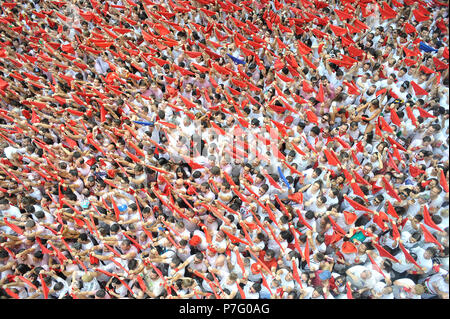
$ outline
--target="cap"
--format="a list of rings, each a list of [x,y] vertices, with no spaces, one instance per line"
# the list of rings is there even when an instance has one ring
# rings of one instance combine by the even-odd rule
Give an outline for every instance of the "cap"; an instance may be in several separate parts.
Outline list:
[[[319,274],[319,278],[322,280],[327,280],[331,278],[331,272],[329,270],[325,270],[323,271]]]
[[[200,237],[196,235],[195,235],[190,239],[189,243],[191,246],[195,246],[199,245],[202,241]]]
[[[284,120],[284,121],[286,125],[290,125],[292,123],[294,119],[291,115],[288,115]]]
[[[253,263],[255,264],[252,264],[250,268],[251,268],[252,274],[257,274],[261,272],[261,271],[258,267],[258,263]]]

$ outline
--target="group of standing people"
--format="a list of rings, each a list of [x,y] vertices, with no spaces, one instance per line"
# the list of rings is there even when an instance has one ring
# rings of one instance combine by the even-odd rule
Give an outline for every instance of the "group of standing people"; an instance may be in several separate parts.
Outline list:
[[[449,132],[448,3],[432,0],[260,0],[180,0],[58,1],[20,0],[12,2],[0,1],[0,279],[0,298],[29,299],[374,299],[448,299]]]

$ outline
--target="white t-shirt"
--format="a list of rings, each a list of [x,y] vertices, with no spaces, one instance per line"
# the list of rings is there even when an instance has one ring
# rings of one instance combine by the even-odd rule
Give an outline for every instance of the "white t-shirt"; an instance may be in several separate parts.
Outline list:
[[[433,263],[432,259],[425,259],[423,255],[424,255],[425,249],[424,249],[420,247],[417,247],[411,250],[417,254],[417,261],[416,259],[417,264],[423,268],[427,268],[423,271],[426,273],[430,273],[428,272],[432,271]]]
[[[403,278],[395,281],[397,290],[396,288],[396,291],[395,289],[396,299],[421,299],[421,296],[416,294],[412,291],[415,285],[416,285],[414,281],[408,278]]]
[[[436,294],[437,294],[437,292],[433,286],[433,285],[437,285],[438,289],[443,292],[449,293],[449,284],[445,282],[444,275],[439,273],[431,276],[424,281],[425,286],[426,286],[431,293]]]
[[[14,206],[10,205],[10,207],[6,210],[1,211],[2,216],[5,217],[13,217],[17,219],[21,217],[21,214],[20,209]]]
[[[152,293],[157,297],[161,295],[163,291],[163,281],[159,276],[157,279],[153,280],[149,278],[146,282],[145,280],[148,291]]]

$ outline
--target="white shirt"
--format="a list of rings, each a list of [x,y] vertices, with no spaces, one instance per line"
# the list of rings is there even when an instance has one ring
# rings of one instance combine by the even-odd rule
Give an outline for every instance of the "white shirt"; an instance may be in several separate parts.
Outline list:
[[[407,291],[407,289],[413,289],[415,285],[414,281],[408,278],[403,278],[395,281],[397,285],[396,287],[398,288],[396,295],[397,295],[397,299],[421,299],[421,296],[416,294],[411,291],[411,292]]]
[[[94,278],[89,282],[83,282],[83,288],[80,290],[83,292],[95,292],[100,289],[100,286],[96,278]]]
[[[437,287],[440,291],[444,292],[449,293],[449,284],[445,282],[444,275],[439,273],[431,276],[427,278],[424,282],[425,285],[431,293],[436,294],[438,294],[433,285],[437,285]]]
[[[17,148],[10,146],[9,146],[5,148],[4,151],[5,156],[10,160],[12,160],[15,153],[17,153],[21,154],[21,155],[26,153],[26,149],[24,148]]]
[[[423,255],[424,255],[425,249],[421,248],[422,247],[418,247],[412,250],[417,254],[417,264],[421,266],[422,268],[426,268],[427,269],[423,271],[426,273],[427,273],[431,271],[433,266],[433,262],[431,258],[429,259],[425,259]]]
[[[21,217],[21,213],[19,208],[10,205],[8,209],[6,210],[1,211],[1,213],[3,216],[4,217],[13,217],[17,219]]]

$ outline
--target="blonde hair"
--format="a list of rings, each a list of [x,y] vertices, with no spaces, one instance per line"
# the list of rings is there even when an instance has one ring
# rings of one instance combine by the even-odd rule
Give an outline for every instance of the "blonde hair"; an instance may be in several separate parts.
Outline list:
[[[414,290],[415,294],[420,295],[422,295],[425,291],[425,287],[422,285],[418,284],[414,286]]]
[[[189,278],[183,278],[182,281],[182,287],[185,288],[191,287],[193,283],[193,279]]]
[[[81,277],[83,278],[81,278],[83,282],[88,282],[92,281],[94,277],[93,278],[92,274],[88,273],[86,273]]]

